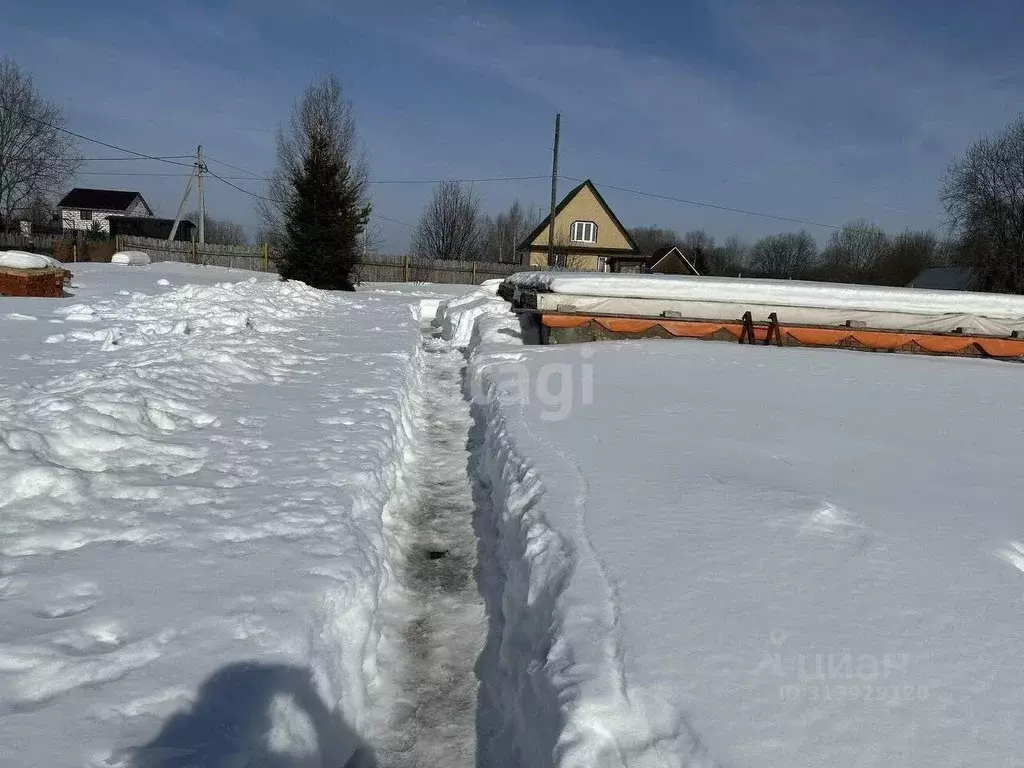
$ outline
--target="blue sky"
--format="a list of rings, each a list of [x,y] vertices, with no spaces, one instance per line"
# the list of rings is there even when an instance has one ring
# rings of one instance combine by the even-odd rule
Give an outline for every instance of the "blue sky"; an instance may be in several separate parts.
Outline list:
[[[1018,44],[1024,9],[1020,0],[793,2],[767,0],[515,2],[340,2],[329,0],[156,0],[149,2],[14,1],[0,26],[0,50],[33,74],[43,93],[64,105],[72,130],[159,156],[189,153],[201,142],[208,156],[262,174],[274,165],[273,132],[305,85],[332,70],[340,76],[352,101],[375,181],[548,174],[553,116],[563,114],[562,173],[592,178],[627,226],[703,227],[720,239],[733,232],[749,239],[797,225],[619,192],[607,185],[828,223],[865,217],[889,229],[942,226],[937,190],[946,164],[975,138],[999,130],[1024,108],[1024,57]],[[78,185],[141,190],[160,215],[173,216],[186,179],[174,176],[118,176],[113,173],[178,173],[173,166],[141,162],[90,162]],[[375,212],[414,225],[430,185],[374,184]],[[500,210],[515,198],[545,208],[550,186],[543,180],[477,184],[488,210]],[[256,222],[252,199],[213,180],[206,193],[211,214],[241,221],[252,233]],[[407,247],[410,229],[378,218],[388,249]],[[88,157],[114,155],[101,147],[82,145]],[[262,192],[261,182],[235,180],[240,186]],[[238,173],[211,161],[211,168],[224,175]],[[821,240],[829,230],[808,227]]]

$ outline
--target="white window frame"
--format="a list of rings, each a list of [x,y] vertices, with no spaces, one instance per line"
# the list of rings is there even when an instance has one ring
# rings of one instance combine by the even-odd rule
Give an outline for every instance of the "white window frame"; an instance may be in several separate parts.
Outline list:
[[[596,223],[592,221],[582,220],[577,220],[572,223],[570,230],[570,242],[592,244],[597,242],[598,228]]]

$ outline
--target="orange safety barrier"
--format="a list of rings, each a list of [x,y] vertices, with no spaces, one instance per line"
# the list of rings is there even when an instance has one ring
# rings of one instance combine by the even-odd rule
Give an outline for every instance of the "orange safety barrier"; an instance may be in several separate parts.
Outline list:
[[[906,331],[781,325],[779,329],[784,343],[801,346],[844,347],[897,351],[922,351],[934,354],[961,355],[981,354],[997,358],[1024,358],[1024,339]],[[647,332],[657,327],[676,337],[687,338],[704,338],[725,332],[737,340],[742,337],[743,323],[726,321],[680,320],[556,314],[540,314],[541,323],[548,328],[579,328],[594,322],[609,332],[636,334]],[[756,341],[763,342],[767,338],[768,327],[761,324],[754,327]]]

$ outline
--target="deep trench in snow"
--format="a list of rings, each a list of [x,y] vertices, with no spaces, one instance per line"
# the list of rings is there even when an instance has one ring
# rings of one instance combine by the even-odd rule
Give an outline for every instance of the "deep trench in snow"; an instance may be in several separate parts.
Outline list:
[[[411,612],[402,634],[405,668],[399,684],[399,699],[393,703],[387,743],[378,745],[378,763],[389,768],[448,766],[459,768],[477,763],[477,678],[474,667],[485,641],[485,613],[476,578],[477,540],[473,525],[476,513],[468,442],[472,425],[471,408],[463,394],[464,357],[462,352],[432,337],[430,328],[424,328],[423,384],[417,395],[418,436],[406,468],[406,498],[401,515],[406,537],[404,584],[410,595]]]

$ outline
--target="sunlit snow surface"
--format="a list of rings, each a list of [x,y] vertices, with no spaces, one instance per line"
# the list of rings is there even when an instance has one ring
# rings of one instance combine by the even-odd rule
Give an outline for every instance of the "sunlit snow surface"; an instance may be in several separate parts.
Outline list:
[[[74,264],[73,296],[63,300],[0,299],[0,654],[0,766],[220,764],[319,765],[317,751],[342,766],[360,742],[349,729],[371,734],[370,699],[388,700],[388,671],[378,665],[390,642],[382,617],[390,575],[385,516],[407,438],[408,396],[415,386],[420,339],[419,294],[326,293],[244,272],[166,264],[138,267]]]
[[[544,347],[520,347],[501,301],[477,295],[442,304],[440,323],[450,337],[468,344],[487,445],[481,469],[496,509],[490,607],[502,614],[485,679],[498,732],[493,754],[517,756],[502,764],[584,766],[857,766],[1018,765],[1024,750],[1024,668],[1019,647],[1024,633],[1024,440],[1023,367],[1014,363],[823,350],[765,348],[701,341],[630,341]]]

